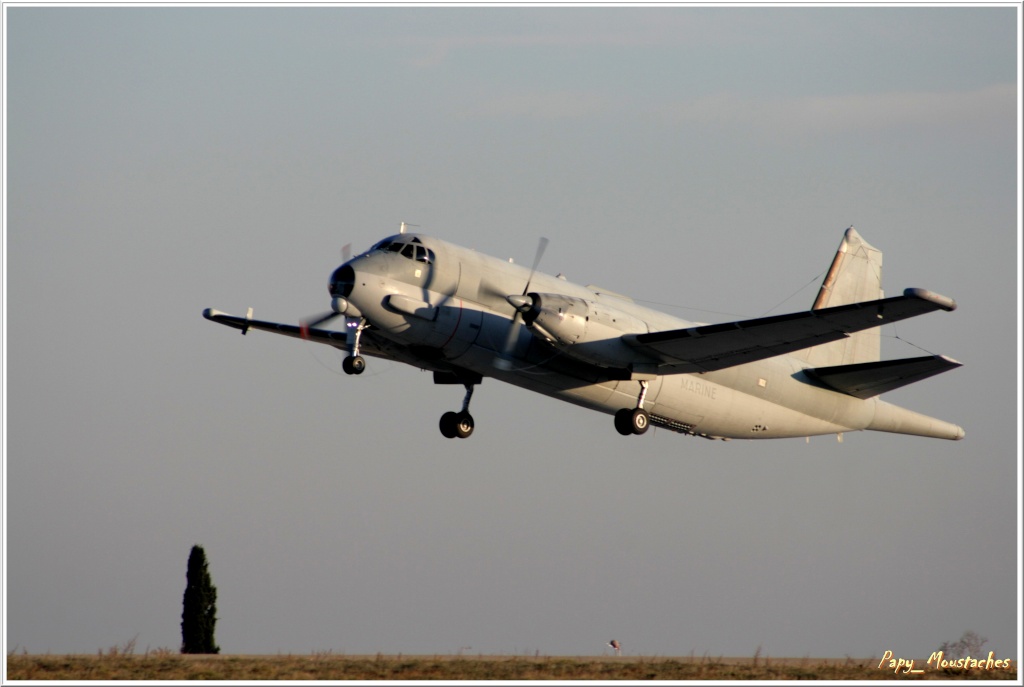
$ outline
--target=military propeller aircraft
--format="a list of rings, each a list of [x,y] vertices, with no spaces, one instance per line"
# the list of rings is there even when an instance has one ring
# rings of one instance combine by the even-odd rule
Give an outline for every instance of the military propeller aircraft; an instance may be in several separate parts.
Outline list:
[[[462,384],[467,390],[460,410],[443,413],[439,430],[447,438],[470,437],[476,423],[468,410],[475,386],[489,377],[614,416],[614,428],[622,435],[643,435],[651,425],[687,435],[723,440],[804,437],[867,430],[958,440],[965,436],[962,427],[885,402],[878,395],[960,366],[960,362],[938,355],[881,361],[879,326],[938,310],[953,311],[954,300],[920,288],[906,289],[902,295],[885,298],[881,288],[882,253],[868,243],[851,227],[846,231],[810,310],[717,324],[694,323],[639,305],[630,298],[593,286],[583,286],[536,271],[548,241],[542,238],[530,270],[420,233],[407,233],[403,222],[400,233],[385,238],[335,269],[328,282],[332,310],[296,325],[270,322],[230,315],[207,308],[203,317],[246,333],[254,329],[325,344],[346,352],[343,371],[357,376],[367,368],[364,356],[391,360],[432,371],[434,384]]]

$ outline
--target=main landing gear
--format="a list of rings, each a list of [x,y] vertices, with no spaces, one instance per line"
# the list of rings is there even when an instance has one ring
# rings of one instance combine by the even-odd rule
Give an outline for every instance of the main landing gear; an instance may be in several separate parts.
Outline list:
[[[616,430],[623,436],[644,434],[650,426],[650,415],[643,407],[648,387],[648,381],[640,381],[641,389],[638,399],[636,408],[623,408],[615,413],[614,422]]]
[[[448,438],[466,438],[471,435],[475,427],[475,423],[468,410],[470,401],[473,394],[474,388],[472,384],[465,384],[466,392],[461,411],[457,412],[450,411],[445,413],[441,416],[439,425],[442,435]]]
[[[361,375],[366,368],[366,361],[359,353],[359,344],[362,331],[368,326],[365,318],[359,318],[357,324],[354,317],[352,321],[346,320],[348,328],[348,341],[350,353],[343,361],[342,366],[345,373],[349,375]],[[353,328],[352,324],[356,324]]]

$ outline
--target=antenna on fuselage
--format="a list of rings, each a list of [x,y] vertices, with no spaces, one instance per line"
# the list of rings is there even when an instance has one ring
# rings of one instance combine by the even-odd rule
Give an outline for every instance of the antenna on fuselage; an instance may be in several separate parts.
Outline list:
[[[403,221],[400,224],[400,234],[402,234],[406,233],[406,228],[409,227],[419,227],[420,225],[409,224]]]

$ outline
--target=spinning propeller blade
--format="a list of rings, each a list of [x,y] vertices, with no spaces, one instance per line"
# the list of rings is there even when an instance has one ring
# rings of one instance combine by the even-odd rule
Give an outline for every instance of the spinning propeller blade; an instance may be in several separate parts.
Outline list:
[[[525,296],[529,289],[530,284],[536,270],[549,242],[549,240],[545,237],[541,237],[539,241],[537,250],[533,264],[530,273],[529,277],[522,293]]]
[[[300,322],[300,334],[302,339],[308,339],[309,330],[340,316],[342,314],[332,311],[327,313],[323,313],[311,319],[304,320]]]
[[[343,313],[334,311],[323,313],[310,318],[300,321],[300,334],[303,339],[308,339],[309,330],[332,320],[337,317],[341,316]],[[352,244],[348,243],[341,247],[342,261],[347,263],[352,258]]]
[[[528,292],[534,275],[549,242],[546,237],[540,237],[534,261],[525,286],[520,296],[508,296],[507,299],[516,310],[510,323],[502,353],[495,357],[494,362],[495,367],[507,371],[512,369],[511,355],[516,343],[522,323],[522,313],[529,308],[528,302],[523,300]]]

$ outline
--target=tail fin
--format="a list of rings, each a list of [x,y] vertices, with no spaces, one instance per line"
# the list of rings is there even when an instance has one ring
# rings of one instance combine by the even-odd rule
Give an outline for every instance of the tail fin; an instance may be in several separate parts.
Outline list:
[[[884,297],[881,285],[882,269],[882,252],[867,243],[852,226],[846,231],[813,305],[812,310],[880,299]],[[880,357],[880,329],[876,327],[852,334],[845,339],[805,349],[798,354],[812,367],[836,366],[878,361]]]

